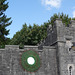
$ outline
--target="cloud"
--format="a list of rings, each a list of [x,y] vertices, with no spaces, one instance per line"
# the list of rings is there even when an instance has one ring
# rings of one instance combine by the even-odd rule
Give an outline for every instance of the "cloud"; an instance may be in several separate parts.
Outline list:
[[[75,5],[74,7],[71,9],[75,9]]]
[[[75,11],[73,11],[73,16],[75,19]]]
[[[49,10],[51,7],[57,8],[60,8],[61,5],[61,1],[63,0],[41,0],[43,5],[47,6]]]

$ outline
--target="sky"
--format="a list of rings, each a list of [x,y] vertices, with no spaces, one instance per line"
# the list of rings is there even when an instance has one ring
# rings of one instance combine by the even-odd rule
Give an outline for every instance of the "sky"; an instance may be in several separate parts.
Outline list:
[[[71,16],[71,18],[75,17],[75,0],[7,0],[8,3],[9,1],[9,7],[6,11],[5,13],[7,16],[7,18],[11,17],[12,23],[11,25],[6,28],[9,29],[10,29],[9,35],[6,37],[13,38],[13,35],[17,33],[16,32],[21,30],[24,23],[25,24],[26,22],[27,25],[32,24],[30,25],[36,24],[40,25],[43,24],[43,23],[48,21],[49,19],[50,21],[50,17],[53,16],[54,13],[58,13],[57,14],[60,12],[61,14],[63,11],[64,14],[68,14],[70,18]]]

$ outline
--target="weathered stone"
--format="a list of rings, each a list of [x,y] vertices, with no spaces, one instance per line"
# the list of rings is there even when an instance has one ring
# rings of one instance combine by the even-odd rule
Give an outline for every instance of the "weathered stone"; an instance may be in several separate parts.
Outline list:
[[[55,25],[52,27],[50,24],[47,30],[47,39],[46,37],[43,41],[42,40],[40,44],[37,45],[39,46],[26,46],[25,44],[24,49],[19,49],[19,45],[7,45],[6,44],[5,49],[0,49],[0,75],[75,75],[75,50],[73,50],[73,46],[74,48],[73,44],[75,41],[75,21],[71,21],[72,23],[68,26],[70,27],[65,27],[65,26],[60,19],[58,19],[55,21]],[[20,59],[21,59],[22,52],[27,50],[34,50],[38,52],[41,62],[41,66],[40,67],[37,71],[33,72],[29,72],[23,69],[21,65]],[[70,68],[71,66],[71,70]]]

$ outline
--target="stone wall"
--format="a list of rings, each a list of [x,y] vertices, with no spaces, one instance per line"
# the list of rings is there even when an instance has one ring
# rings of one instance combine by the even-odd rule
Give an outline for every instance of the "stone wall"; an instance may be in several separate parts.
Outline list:
[[[43,40],[40,42],[39,47],[42,46],[51,46],[55,45],[58,41],[65,41],[66,37],[74,38],[71,40],[74,41],[75,41],[75,21],[73,20],[71,20],[71,24],[69,24],[69,27],[66,27],[64,23],[61,22],[63,21],[59,19],[55,19],[57,20],[55,21],[53,26],[49,25],[49,27],[47,29],[47,37]]]
[[[75,44],[75,21],[71,21],[71,25],[70,23],[69,27],[65,27],[65,26],[62,22],[61,20],[56,20],[55,24],[56,22],[57,34],[57,45],[56,43],[57,56],[58,60],[57,58],[58,63],[57,67],[58,65],[58,73],[59,71],[58,75],[74,75],[75,73],[75,52],[72,48],[73,44],[73,41]],[[71,71],[70,68],[70,67],[72,67]]]
[[[19,49],[19,46],[17,45],[7,45],[6,44],[5,49],[0,49],[0,75],[75,75],[75,45],[72,44],[75,44],[75,21],[72,20],[70,25],[68,26],[70,27],[65,27],[65,23],[64,25],[61,20],[57,19],[54,23],[55,23],[53,27],[48,27],[47,32],[48,32],[47,37],[48,38],[46,38],[42,41],[41,42],[38,46],[24,46],[24,49]],[[41,61],[41,67],[35,72],[33,72],[31,73],[23,70],[20,64],[20,60],[22,52],[26,50],[33,50],[37,51],[40,57]],[[49,26],[51,26],[50,24]]]
[[[59,65],[59,75],[70,75],[70,71],[69,67],[71,66],[72,68],[72,72],[71,70],[72,74],[73,75],[75,74],[75,52],[72,48],[70,51],[68,47],[67,47],[65,42],[58,42],[58,47],[59,45],[58,50],[58,54],[57,54],[59,62],[58,67]]]
[[[24,46],[24,49],[19,49],[19,46],[17,45],[7,45],[6,44],[5,49],[0,49],[0,75],[58,75],[56,74],[57,70],[56,67],[57,69],[56,62],[56,57],[55,54],[56,56],[56,51],[55,47],[43,47],[43,50],[39,50],[38,47],[39,46]],[[31,73],[23,70],[20,64],[20,60],[22,52],[26,50],[34,50],[38,52],[41,60],[41,67],[39,68],[40,69],[35,72],[33,72]]]

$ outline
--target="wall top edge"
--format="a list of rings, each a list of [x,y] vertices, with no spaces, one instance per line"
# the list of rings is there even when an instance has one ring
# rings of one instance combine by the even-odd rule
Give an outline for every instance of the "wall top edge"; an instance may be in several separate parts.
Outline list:
[[[56,48],[53,46],[43,46],[43,48],[47,48],[54,49]]]
[[[26,45],[24,45],[24,48],[28,47],[31,48],[29,47],[38,48],[38,46]]]
[[[6,49],[0,49],[0,51],[4,51]]]
[[[5,45],[5,48],[3,49],[8,48],[10,47],[11,48],[19,48],[19,45]],[[24,48],[38,48],[38,46],[26,45],[24,45]]]
[[[19,45],[5,45],[5,47],[19,47]],[[26,45],[23,46],[26,47],[38,47],[38,46]]]
[[[19,45],[5,45],[5,47],[10,47],[14,46],[19,47]]]

